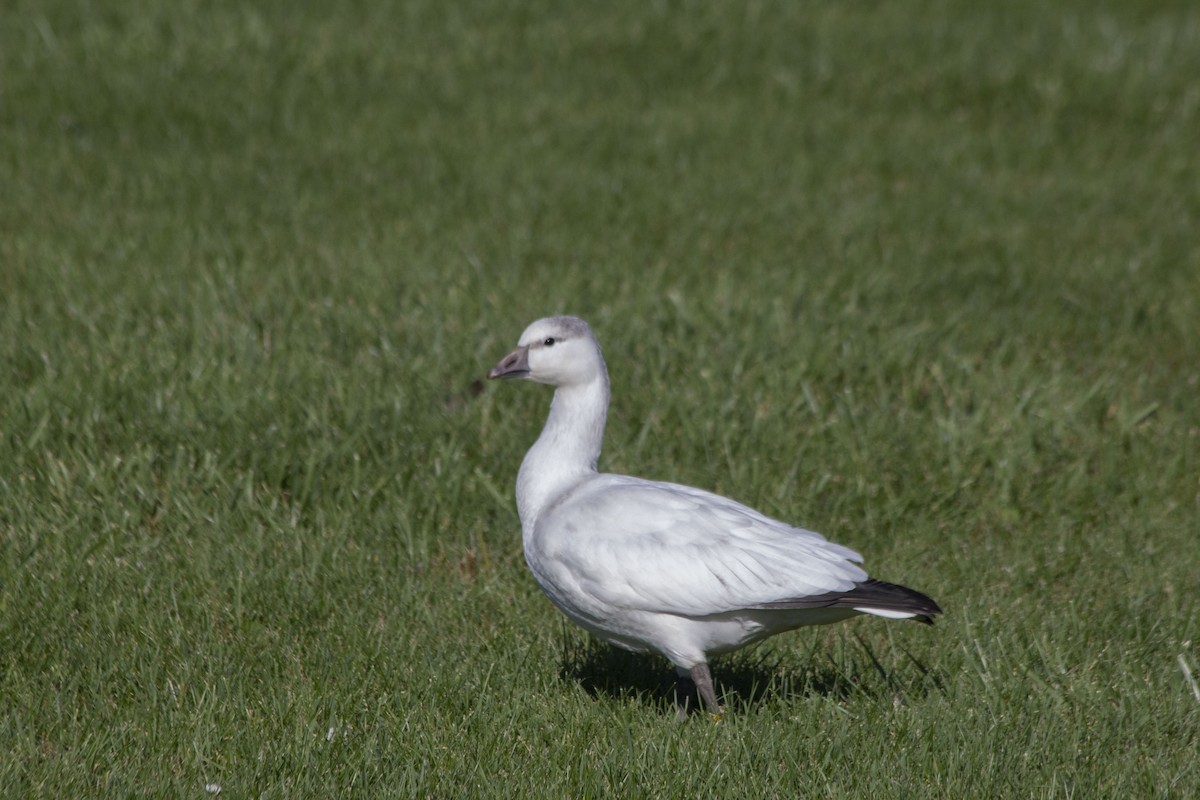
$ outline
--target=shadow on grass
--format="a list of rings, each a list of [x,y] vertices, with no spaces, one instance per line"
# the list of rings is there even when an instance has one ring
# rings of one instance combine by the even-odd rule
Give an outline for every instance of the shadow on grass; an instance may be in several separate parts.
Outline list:
[[[755,648],[714,659],[711,665],[717,692],[726,706],[747,709],[776,700],[818,696],[833,700],[870,699],[899,705],[934,691],[945,693],[942,680],[907,652],[903,653],[920,674],[913,675],[913,669],[886,670],[862,638],[858,636],[855,658],[836,658],[814,646],[798,666],[785,662],[770,648]],[[592,638],[582,639],[573,637],[565,645],[558,672],[564,680],[577,682],[591,697],[634,698],[644,704],[668,710],[674,709],[676,681],[674,667],[663,657],[623,651]]]

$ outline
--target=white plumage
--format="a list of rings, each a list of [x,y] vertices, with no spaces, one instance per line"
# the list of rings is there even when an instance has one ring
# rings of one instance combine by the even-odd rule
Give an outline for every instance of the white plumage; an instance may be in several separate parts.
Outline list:
[[[489,372],[488,378],[524,378],[556,387],[546,427],[524,459],[517,480],[517,496],[526,560],[540,587],[568,617],[603,640],[637,652],[658,652],[674,662],[682,681],[691,678],[710,713],[719,711],[706,660],[777,633],[807,625],[833,622],[861,613],[929,622],[941,610],[932,599],[907,588],[871,580],[859,565],[862,556],[817,534],[768,517],[738,502],[692,487],[597,472],[609,399],[609,376],[598,344],[587,322],[574,317],[552,317],[533,322],[521,336],[518,347]]]

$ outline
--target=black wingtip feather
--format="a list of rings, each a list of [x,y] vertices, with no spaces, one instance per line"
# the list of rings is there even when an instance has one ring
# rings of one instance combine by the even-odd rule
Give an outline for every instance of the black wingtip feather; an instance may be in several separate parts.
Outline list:
[[[762,604],[761,608],[778,609],[821,608],[872,608],[884,611],[894,611],[914,614],[913,620],[932,625],[935,616],[944,612],[931,597],[910,588],[873,579],[868,579],[846,592],[833,592],[801,598],[795,598]]]

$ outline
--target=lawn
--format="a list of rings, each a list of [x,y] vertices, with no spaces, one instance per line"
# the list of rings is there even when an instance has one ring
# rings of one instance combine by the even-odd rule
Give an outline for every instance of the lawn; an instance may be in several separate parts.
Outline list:
[[[606,797],[1185,798],[1200,795],[1200,14],[1194,2],[792,3],[185,2],[16,0],[0,24],[0,793],[5,797]],[[481,378],[533,318],[564,311],[589,318],[605,350],[615,394],[602,468],[713,489],[862,551],[872,575],[927,591],[947,612],[933,628],[868,618],[784,635],[713,664],[728,714],[674,724],[668,663],[609,650],[569,625],[541,594],[523,564],[512,482],[549,406],[546,387],[484,385]]]

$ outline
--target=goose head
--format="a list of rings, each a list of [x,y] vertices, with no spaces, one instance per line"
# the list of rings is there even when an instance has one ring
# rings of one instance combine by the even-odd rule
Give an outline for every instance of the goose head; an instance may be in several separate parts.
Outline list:
[[[518,378],[559,387],[564,387],[587,384],[606,373],[600,349],[590,326],[582,319],[570,316],[557,316],[538,320],[528,326],[521,336],[517,347],[487,373],[489,379],[502,379]]]

